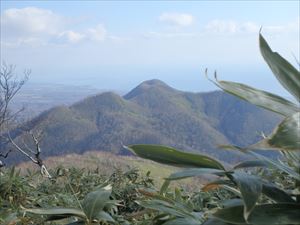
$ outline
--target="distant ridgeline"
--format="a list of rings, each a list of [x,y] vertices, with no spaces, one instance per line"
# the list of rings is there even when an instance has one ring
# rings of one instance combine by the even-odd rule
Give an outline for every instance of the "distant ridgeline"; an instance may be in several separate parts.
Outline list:
[[[175,147],[182,150],[205,153],[227,162],[237,162],[241,156],[235,152],[218,149],[218,145],[231,143],[242,146],[248,145],[258,140],[261,132],[268,134],[281,119],[274,114],[249,104],[221,91],[217,91],[206,93],[193,93],[180,91],[172,88],[158,80],[150,80],[142,83],[123,97],[111,92],[107,92],[87,98],[68,107],[64,106],[56,107],[44,112],[23,126],[33,130],[42,129],[44,133],[41,145],[43,157],[57,155],[62,155],[70,153],[81,153],[91,150],[107,151],[115,153],[128,154],[121,146],[132,144],[161,144]],[[17,155],[10,157],[11,162],[19,162],[25,159]],[[18,132],[14,132],[15,140],[20,142],[23,138]]]

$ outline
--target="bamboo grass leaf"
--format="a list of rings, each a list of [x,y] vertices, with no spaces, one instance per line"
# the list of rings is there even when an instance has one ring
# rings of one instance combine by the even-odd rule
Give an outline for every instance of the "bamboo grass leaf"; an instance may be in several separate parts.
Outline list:
[[[253,104],[271,111],[275,112],[284,116],[289,116],[299,111],[299,107],[295,104],[281,97],[274,94],[251,87],[244,84],[234,82],[224,81],[220,81],[216,80],[215,84],[226,92],[227,92],[240,98]]]
[[[190,169],[181,170],[183,171],[176,172],[172,174],[167,178],[165,179],[170,180],[176,180],[183,179],[196,176],[207,174],[213,174],[219,176],[223,176],[227,173],[223,170],[214,169],[206,168],[188,168]]]
[[[276,52],[273,52],[264,38],[260,33],[259,38],[259,45],[261,53],[263,57],[278,80],[283,86],[286,89],[295,97],[298,102],[300,101],[300,72],[296,69],[286,60],[280,55]]]
[[[180,167],[209,168],[225,170],[222,164],[216,160],[210,157],[203,155],[191,153],[184,152],[170,147],[159,145],[133,145],[125,147],[140,157],[147,159],[153,160],[153,161],[169,165]]]
[[[82,205],[84,211],[86,215],[90,221],[97,217],[104,207],[109,200],[112,190],[112,186],[110,185],[108,185],[98,190],[88,193],[84,199]]]
[[[241,172],[236,172],[232,174],[232,176],[237,184],[238,187],[241,193],[244,203],[244,212],[243,210],[244,218],[247,220],[252,211],[256,205],[257,202],[262,192],[262,183],[260,179],[258,177]]]

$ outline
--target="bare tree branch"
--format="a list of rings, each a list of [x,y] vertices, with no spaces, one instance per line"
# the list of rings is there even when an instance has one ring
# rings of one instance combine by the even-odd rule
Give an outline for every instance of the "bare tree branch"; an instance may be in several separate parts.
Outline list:
[[[13,98],[18,92],[22,87],[28,79],[29,75],[32,72],[29,70],[25,70],[24,73],[24,77],[18,81],[18,77],[14,74],[15,69],[15,65],[7,65],[4,61],[1,66],[0,77],[0,126],[1,130],[5,129],[6,122],[8,122],[12,120],[18,113],[18,112],[12,114],[10,113],[8,108],[10,103]]]
[[[9,132],[12,127],[12,125],[17,116],[22,109],[12,114],[9,110],[9,105],[11,101],[14,97],[19,91],[28,79],[29,75],[32,72],[29,70],[24,70],[24,77],[20,80],[15,74],[15,65],[7,65],[4,61],[1,66],[0,77],[0,130],[1,144],[8,145],[2,141],[5,139],[12,145],[13,149],[17,151],[22,154],[34,163],[40,167],[41,173],[44,176],[51,178],[51,176],[49,173],[40,156],[41,153],[40,142],[42,136],[41,132],[36,135],[31,131],[28,132],[30,135],[34,145],[34,150],[25,143],[25,148],[21,147],[11,136]],[[12,149],[5,153],[1,153],[1,148],[0,150],[0,157],[7,158]],[[0,159],[0,168],[4,166],[4,164]]]
[[[48,171],[46,167],[43,162],[43,161],[40,157],[41,152],[40,143],[40,138],[39,140],[40,135],[36,136],[32,131],[29,131],[30,134],[34,143],[36,151],[34,151],[30,149],[29,151],[30,153],[19,146],[11,137],[9,133],[8,132],[8,137],[9,141],[17,151],[18,151],[29,159],[35,164],[36,164],[40,167],[40,171],[42,175],[46,177],[51,179],[52,177]]]
[[[5,158],[7,158],[9,154],[12,150],[11,148],[10,150],[9,150],[4,154],[3,155],[0,151],[0,157]],[[5,166],[5,165],[0,159],[0,168]]]
[[[9,154],[12,150],[11,148],[10,150],[9,150],[4,154],[0,153],[0,157],[5,158],[7,158]]]

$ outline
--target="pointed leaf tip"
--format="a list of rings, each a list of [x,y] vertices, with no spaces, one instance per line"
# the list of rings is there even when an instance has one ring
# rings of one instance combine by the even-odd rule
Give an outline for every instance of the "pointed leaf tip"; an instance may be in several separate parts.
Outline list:
[[[264,38],[260,32],[259,37],[259,43],[260,51],[264,59],[267,63],[273,73],[282,86],[294,96],[299,103],[300,100],[300,72],[295,68],[285,59],[279,54],[277,52],[273,52],[267,42]]]
[[[180,151],[176,149],[165,146],[159,145],[132,145],[127,147],[133,152],[140,157],[151,160],[156,162],[174,166],[181,167],[188,167],[205,168],[209,168],[225,170],[222,164],[215,159],[207,156],[188,152]]]

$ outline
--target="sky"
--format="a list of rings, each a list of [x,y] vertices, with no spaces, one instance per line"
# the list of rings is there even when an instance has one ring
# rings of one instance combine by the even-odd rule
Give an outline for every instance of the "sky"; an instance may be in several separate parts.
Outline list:
[[[159,79],[178,89],[198,92],[218,89],[203,76],[206,67],[211,77],[215,69],[220,79],[242,82],[266,90],[285,95],[288,95],[280,86],[263,60],[258,50],[258,36],[260,27],[262,27],[262,33],[269,43],[271,47],[296,66],[295,58],[299,59],[299,1],[70,1],[13,1],[1,0],[1,60],[17,66],[17,71],[20,75],[24,69],[31,68],[30,82],[77,85],[88,85],[101,89],[128,91],[144,80]]]

